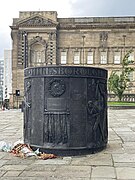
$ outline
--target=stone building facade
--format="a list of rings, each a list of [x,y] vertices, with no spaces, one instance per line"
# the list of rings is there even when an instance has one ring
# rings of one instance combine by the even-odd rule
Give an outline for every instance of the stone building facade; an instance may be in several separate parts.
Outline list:
[[[103,68],[107,69],[109,73],[113,70],[120,70],[122,66],[121,65],[122,60],[126,52],[132,49],[133,51],[130,55],[130,59],[134,60],[135,56],[135,17],[88,17],[66,18],[57,18],[57,11],[31,11],[25,12],[19,12],[19,18],[14,18],[12,26],[10,26],[11,30],[12,44],[12,73],[13,82],[12,86],[14,98],[14,104],[19,101],[20,103],[24,94],[24,86],[23,82],[24,74],[24,68],[28,67],[43,66],[51,64],[55,65],[56,64],[60,65],[73,66],[90,66]],[[135,93],[135,71],[130,76],[131,81],[128,89],[128,93]],[[17,98],[15,94],[16,90],[20,90],[20,96]],[[134,63],[130,65],[134,68]]]

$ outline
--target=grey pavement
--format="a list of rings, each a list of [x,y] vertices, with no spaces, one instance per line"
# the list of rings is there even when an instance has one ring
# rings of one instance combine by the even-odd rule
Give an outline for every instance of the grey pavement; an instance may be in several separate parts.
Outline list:
[[[135,110],[108,110],[109,134],[109,139],[108,146],[106,149],[99,153],[80,156],[68,157],[60,157],[55,159],[41,160],[33,158],[27,158],[23,159],[19,157],[16,157],[12,154],[5,152],[0,152],[0,179],[3,180],[52,180],[115,180],[135,180]],[[23,113],[19,110],[7,110],[5,111],[0,111],[0,141],[4,141],[13,143],[19,140],[23,139]]]

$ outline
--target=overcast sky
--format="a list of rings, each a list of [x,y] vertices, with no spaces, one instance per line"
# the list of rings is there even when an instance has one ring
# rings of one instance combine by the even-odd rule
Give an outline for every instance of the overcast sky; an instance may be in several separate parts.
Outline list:
[[[73,17],[84,16],[82,17],[91,16],[135,16],[135,0],[21,0],[3,0],[0,6],[0,58],[3,58],[4,53],[4,49],[12,49],[11,45],[10,30],[9,25],[12,25],[12,19],[14,18],[18,18],[19,16],[19,11],[40,11],[38,10],[45,11],[57,11],[58,15],[58,17]]]

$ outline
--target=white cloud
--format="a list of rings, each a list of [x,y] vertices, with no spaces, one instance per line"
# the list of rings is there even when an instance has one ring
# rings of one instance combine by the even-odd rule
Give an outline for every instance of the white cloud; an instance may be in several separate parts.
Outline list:
[[[131,15],[135,15],[135,9],[134,11],[135,4],[135,0],[74,0],[76,1],[72,2],[72,12],[74,12],[74,15],[81,16],[121,16],[125,15],[126,16]]]
[[[40,0],[36,1],[30,0],[25,0],[21,1],[15,0],[5,0],[1,3],[0,10],[0,58],[2,58],[4,49],[12,48],[11,47],[11,43],[10,30],[9,26],[12,25],[12,19],[14,18],[18,18],[19,16],[19,11],[57,11],[58,15],[58,17],[69,17],[71,14],[71,9],[69,1],[71,0]]]
[[[3,55],[2,53],[4,49],[11,48],[11,44],[10,31],[9,25],[12,25],[12,19],[14,18],[18,18],[19,16],[19,11],[40,11],[38,10],[45,11],[57,11],[58,15],[58,17],[63,17],[88,16],[114,16],[131,15],[135,15],[135,9],[134,11],[135,4],[135,0],[40,0],[36,1],[32,0],[25,0],[21,1],[17,0],[5,0],[1,2],[0,11],[0,59]]]

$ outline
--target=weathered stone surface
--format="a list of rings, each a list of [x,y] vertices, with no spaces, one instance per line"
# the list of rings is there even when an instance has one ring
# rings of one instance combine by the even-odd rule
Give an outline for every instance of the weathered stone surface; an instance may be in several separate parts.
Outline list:
[[[4,164],[9,165],[28,165],[33,164],[36,160],[36,158],[31,158],[31,157],[28,159],[24,159],[20,158],[22,159],[18,158],[13,158],[5,162],[7,163]]]
[[[5,171],[12,170],[23,170],[28,166],[26,165],[3,165],[4,166],[0,167],[0,170],[7,170]]]
[[[112,166],[113,164],[111,154],[107,154],[100,153],[96,154],[80,158],[79,157],[73,158],[72,159],[71,165],[77,165],[92,166],[101,166],[99,165],[104,166]]]
[[[5,172],[4,177],[16,177],[18,176],[23,172],[18,170],[19,171],[14,170],[16,171],[13,170],[11,171],[6,171],[6,174]]]
[[[116,142],[114,138],[114,141],[109,141],[107,148],[105,149],[105,153],[115,154],[119,154],[122,153],[122,155],[125,151],[125,148],[124,150],[123,145],[121,141],[119,143],[116,139]],[[111,139],[113,139],[112,137]]]
[[[135,168],[127,167],[119,168],[121,167],[117,168],[116,169],[117,178],[119,179],[126,180],[134,180],[135,178]]]
[[[135,154],[131,154],[125,153],[123,154],[115,154],[111,155],[113,156],[114,163],[117,162],[121,163],[120,162],[126,163],[124,162],[129,163],[135,163]]]
[[[74,157],[66,157],[53,159],[53,161],[48,160],[46,164],[45,160],[39,160],[31,158],[22,159],[13,155],[9,153],[4,152],[0,152],[0,179],[3,180],[38,180],[36,179],[43,180],[103,180],[135,180],[135,154],[132,150],[132,147],[134,151],[135,142],[128,142],[118,141],[117,139],[113,139],[113,136],[109,136],[111,137],[109,142],[110,147],[109,147],[100,153]],[[10,142],[13,143],[18,139],[18,134],[20,134],[19,137],[23,137],[22,131],[23,123],[22,113],[17,110],[12,110],[4,112],[0,111],[0,118],[1,124],[0,128],[1,130],[0,135],[2,136],[3,140],[7,142],[7,138],[5,128],[13,129],[12,128],[18,129],[17,134],[14,134],[14,139],[10,139]],[[119,123],[119,117],[123,116],[124,121],[121,121],[122,117],[120,119],[122,127],[133,127],[132,124],[134,124],[135,110],[120,111],[116,111],[112,110],[108,112],[109,120],[109,129],[111,125],[109,132],[115,131],[112,128],[118,128],[117,123]],[[120,150],[122,146],[124,149]],[[128,123],[126,126],[126,121]],[[35,172],[35,177],[33,176]],[[112,117],[115,116],[115,119]],[[118,114],[121,113],[121,115]]]
[[[2,177],[6,172],[7,171],[1,170],[0,171],[0,177]]]
[[[58,159],[60,158],[53,159],[49,159],[45,161],[41,160],[39,160],[34,163],[36,167],[36,165],[42,165],[40,166],[45,165],[66,165],[71,163],[71,157],[67,158],[69,159]]]
[[[110,167],[102,166],[100,167],[93,167],[92,170],[92,176],[90,177],[95,178],[106,178],[104,179],[111,178],[116,178],[115,170],[114,167]]]
[[[126,153],[135,154],[135,142],[124,142],[123,145],[122,145]]]
[[[0,167],[6,164],[7,162],[7,160],[5,160],[1,159],[0,162]]]
[[[36,164],[34,163],[28,166],[27,167],[25,170],[26,171],[48,171],[52,172],[57,171],[55,170],[59,167],[56,165],[52,165],[54,164],[49,165],[45,164],[46,165],[42,164]]]

